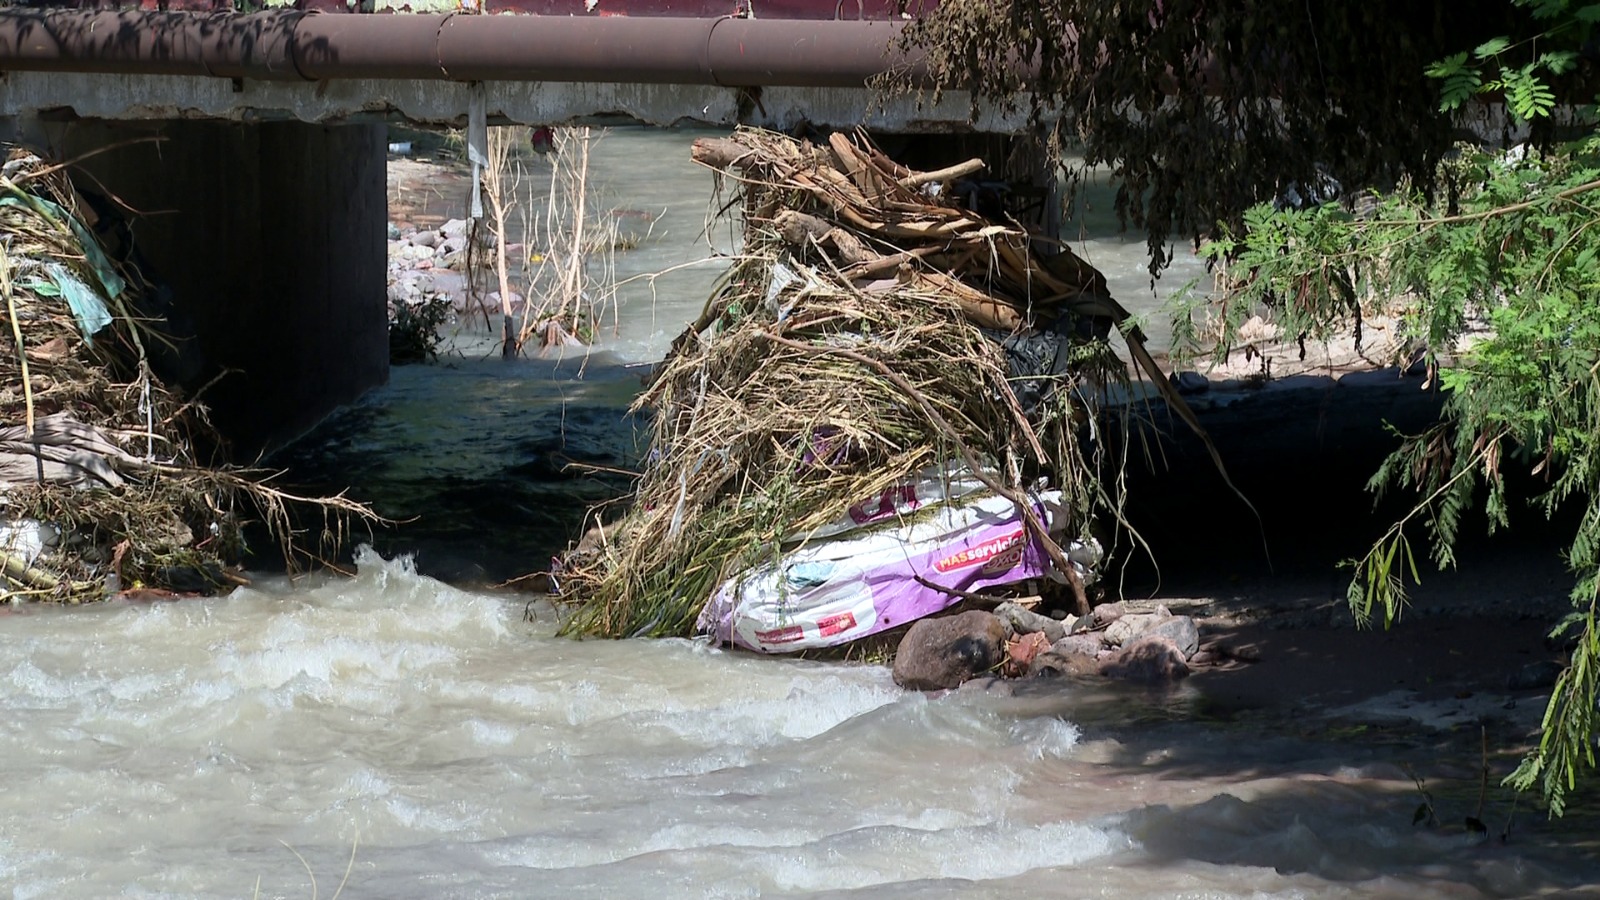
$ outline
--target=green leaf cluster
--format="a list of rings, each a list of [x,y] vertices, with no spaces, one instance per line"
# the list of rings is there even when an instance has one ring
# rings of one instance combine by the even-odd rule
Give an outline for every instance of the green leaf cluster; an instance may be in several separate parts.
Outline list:
[[[1543,27],[1535,36],[1514,42],[1509,36],[1497,36],[1478,45],[1473,51],[1456,53],[1432,63],[1424,70],[1428,77],[1440,80],[1440,112],[1453,112],[1478,95],[1499,93],[1503,95],[1507,109],[1517,121],[1528,122],[1550,116],[1557,106],[1557,81],[1574,73],[1580,62],[1579,47],[1591,40],[1594,24],[1600,21],[1600,3],[1565,0],[1512,0],[1513,5],[1524,9]]]
[[[1568,504],[1582,513],[1565,555],[1576,578],[1572,613],[1556,630],[1577,637],[1571,661],[1549,700],[1540,744],[1506,781],[1521,789],[1540,788],[1553,814],[1560,814],[1581,771],[1593,768],[1600,683],[1600,634],[1595,623],[1600,597],[1600,134],[1588,119],[1587,137],[1573,143],[1492,153],[1469,147],[1441,166],[1439,181],[1458,191],[1444,209],[1422,191],[1391,191],[1364,217],[1334,203],[1302,210],[1259,205],[1244,213],[1238,238],[1227,230],[1206,250],[1222,270],[1222,296],[1206,310],[1224,326],[1213,353],[1227,355],[1240,323],[1264,310],[1292,335],[1321,339],[1347,328],[1359,332],[1372,307],[1400,308],[1404,339],[1419,352],[1447,399],[1440,423],[1406,440],[1368,483],[1376,494],[1395,488],[1413,491],[1417,503],[1357,561],[1347,597],[1357,621],[1392,623],[1406,608],[1406,586],[1420,578],[1413,541],[1422,532],[1434,564],[1450,567],[1465,512],[1481,501],[1491,531],[1509,526],[1512,503],[1505,475],[1519,466],[1540,486],[1525,501],[1547,517]],[[1551,118],[1600,16],[1600,3],[1570,0],[1510,0],[1535,25],[1532,38],[1493,37],[1429,65],[1425,74],[1440,82],[1440,111],[1454,111],[1477,95],[1501,93],[1510,116],[1527,122]],[[1194,308],[1180,308],[1175,334],[1195,353]],[[1589,110],[1571,106],[1573,123],[1585,122]]]
[[[1491,530],[1509,526],[1512,503],[1505,476],[1512,466],[1522,467],[1540,486],[1530,505],[1546,516],[1573,503],[1584,513],[1565,555],[1577,578],[1574,616],[1562,625],[1580,634],[1571,664],[1551,699],[1542,743],[1509,780],[1520,788],[1540,787],[1556,814],[1582,768],[1592,767],[1600,648],[1594,613],[1600,590],[1600,137],[1548,152],[1497,153],[1469,150],[1451,164],[1465,188],[1455,212],[1445,212],[1404,191],[1382,197],[1372,215],[1360,218],[1335,203],[1303,210],[1259,206],[1246,213],[1243,235],[1219,239],[1207,250],[1222,266],[1227,289],[1214,308],[1228,326],[1214,353],[1231,352],[1229,336],[1247,316],[1264,310],[1291,334],[1323,339],[1355,327],[1378,306],[1400,306],[1403,337],[1419,351],[1446,394],[1444,414],[1437,426],[1407,439],[1371,479],[1372,490],[1408,489],[1419,498],[1414,506],[1356,563],[1348,598],[1357,620],[1393,622],[1406,606],[1406,585],[1419,579],[1413,540],[1424,534],[1434,564],[1450,566],[1465,512],[1482,504]],[[1179,324],[1190,323],[1196,310],[1187,309]]]

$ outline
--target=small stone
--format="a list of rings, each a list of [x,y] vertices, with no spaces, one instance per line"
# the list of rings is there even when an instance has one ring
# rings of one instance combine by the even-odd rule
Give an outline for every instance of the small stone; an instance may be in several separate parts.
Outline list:
[[[452,219],[445,222],[439,229],[439,233],[445,237],[454,238],[463,238],[466,234],[468,230],[468,224],[466,220],[462,219]]]
[[[1191,673],[1181,649],[1169,638],[1149,637],[1136,640],[1111,659],[1100,666],[1100,672],[1107,677],[1150,684],[1172,683],[1186,677]]]
[[[1069,653],[1060,653],[1052,650],[1034,657],[1028,671],[1029,677],[1058,677],[1066,675],[1094,675],[1099,672],[1100,664],[1091,656]]]
[[[1041,632],[1031,632],[1020,635],[1016,640],[1008,641],[1005,646],[1007,657],[1005,665],[1005,675],[1018,676],[1027,673],[1034,658],[1051,650],[1051,644]]]
[[[1119,601],[1095,606],[1091,612],[1090,618],[1092,626],[1106,626],[1127,614],[1125,604]]]
[[[1244,342],[1255,342],[1276,340],[1279,330],[1277,326],[1264,320],[1260,315],[1254,315],[1239,327],[1238,332],[1239,339]]]
[[[966,681],[996,668],[1002,660],[1006,628],[999,618],[987,612],[973,610],[954,616],[920,620],[912,625],[899,645],[893,667],[893,676],[896,683],[909,690],[938,690],[954,688]]]
[[[1058,654],[1083,656],[1093,659],[1104,647],[1100,635],[1095,633],[1071,634],[1053,643],[1051,650]]]
[[[1065,626],[1060,622],[1033,612],[1015,603],[1008,602],[1000,604],[993,613],[1009,624],[1016,634],[1042,633],[1050,644],[1066,635]]]
[[[1543,660],[1530,663],[1508,676],[1507,689],[1512,691],[1543,689],[1553,687],[1566,667],[1554,660]]]
[[[1171,380],[1178,393],[1185,396],[1202,394],[1208,392],[1210,388],[1209,380],[1198,372],[1190,371],[1185,371],[1172,374]]]
[[[398,240],[401,235],[401,231],[398,225],[392,221],[387,224],[387,239],[391,241]]]

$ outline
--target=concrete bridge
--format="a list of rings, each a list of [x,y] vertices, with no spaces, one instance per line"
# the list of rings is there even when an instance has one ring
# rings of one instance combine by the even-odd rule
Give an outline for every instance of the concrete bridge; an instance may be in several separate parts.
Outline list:
[[[880,99],[866,83],[888,68],[918,66],[890,46],[901,25],[898,11],[884,0],[491,0],[487,9],[365,14],[321,0],[306,7],[245,14],[215,11],[194,0],[171,0],[158,9],[117,10],[13,8],[0,11],[0,134],[76,163],[79,185],[142,212],[130,225],[145,262],[170,285],[214,371],[231,370],[206,392],[219,424],[245,456],[296,434],[387,378],[385,165],[388,122],[466,129],[470,143],[489,124],[619,123],[849,127],[864,125],[882,133],[1014,132],[1022,122],[991,115],[970,124],[968,98],[952,94],[936,105]]]

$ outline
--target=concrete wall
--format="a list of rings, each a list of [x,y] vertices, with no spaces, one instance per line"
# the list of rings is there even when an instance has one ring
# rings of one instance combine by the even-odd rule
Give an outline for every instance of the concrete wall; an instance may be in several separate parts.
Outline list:
[[[193,321],[207,370],[193,374],[200,382],[231,369],[203,393],[215,422],[232,443],[232,456],[245,460],[304,431],[334,409],[387,380],[385,126],[181,121],[119,124],[78,120],[61,128],[56,151],[70,158],[95,150],[76,179],[83,189],[114,195],[141,213],[129,223],[134,243],[157,277],[171,287],[179,315]],[[141,136],[162,138],[159,142],[122,143]]]

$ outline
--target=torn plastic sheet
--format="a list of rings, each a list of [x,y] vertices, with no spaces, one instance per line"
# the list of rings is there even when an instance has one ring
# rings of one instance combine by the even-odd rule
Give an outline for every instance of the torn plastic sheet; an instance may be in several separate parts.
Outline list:
[[[41,296],[65,298],[73,312],[81,333],[89,345],[93,344],[92,336],[112,323],[113,318],[99,292],[81,280],[62,264],[51,261],[42,265],[50,280],[33,279],[23,285]]]
[[[13,187],[13,193],[0,198],[0,206],[26,206],[58,223],[64,223],[73,233],[84,254],[85,258],[105,292],[105,296],[114,300],[124,289],[125,283],[108,257],[104,253],[95,237],[86,229],[78,219],[56,203]]]

